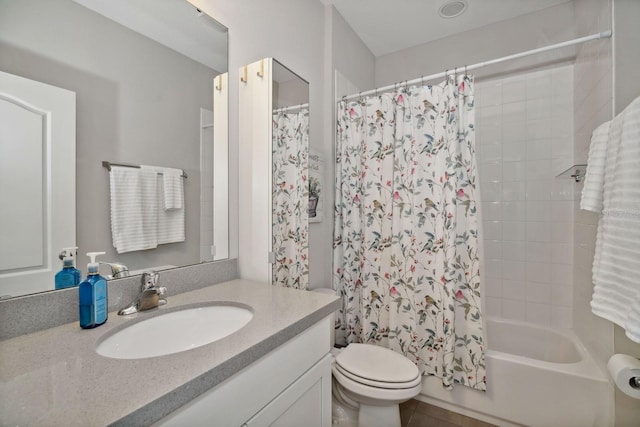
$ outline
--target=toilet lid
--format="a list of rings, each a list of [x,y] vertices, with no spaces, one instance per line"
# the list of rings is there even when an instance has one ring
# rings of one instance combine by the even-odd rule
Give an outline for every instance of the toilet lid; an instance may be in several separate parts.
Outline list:
[[[335,359],[336,364],[341,368],[341,371],[350,373],[358,377],[378,383],[404,383],[415,382],[419,375],[419,371],[416,365],[402,355],[386,348],[369,344],[359,344],[355,343],[347,346]]]

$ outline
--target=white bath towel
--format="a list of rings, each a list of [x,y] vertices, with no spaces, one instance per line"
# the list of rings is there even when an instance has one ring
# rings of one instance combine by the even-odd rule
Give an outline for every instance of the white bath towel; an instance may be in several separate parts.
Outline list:
[[[617,324],[624,328],[628,337],[634,341],[640,342],[640,244],[640,166],[640,98],[637,98],[621,113],[612,120],[607,147],[604,180],[603,203],[602,214],[599,221],[593,269],[594,292],[591,304],[593,313]]]
[[[609,139],[610,122],[605,122],[593,131],[590,143],[588,158],[588,162],[580,204],[581,209],[599,213],[602,211],[604,178],[607,143]]]
[[[158,207],[157,200],[157,174],[152,171],[146,171],[136,168],[111,166],[110,176],[111,225],[113,245],[118,253],[156,248],[158,243],[157,234],[157,213]]]
[[[142,165],[141,169],[155,172],[159,184],[157,190],[157,234],[158,244],[181,242],[185,240],[185,209],[183,199],[183,191],[182,170],[178,169],[166,168],[146,165]],[[170,195],[169,197],[173,198],[175,185],[172,181],[179,180],[179,196],[181,199],[181,208],[164,209],[167,198],[165,171],[171,176],[168,181],[173,188],[169,191]],[[177,170],[179,175],[175,177]]]

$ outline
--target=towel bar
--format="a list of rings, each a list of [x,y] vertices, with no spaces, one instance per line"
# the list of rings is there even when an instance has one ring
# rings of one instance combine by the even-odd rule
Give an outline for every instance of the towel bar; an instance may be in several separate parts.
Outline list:
[[[119,163],[113,163],[106,161],[102,161],[102,166],[108,170],[111,171],[111,167],[114,166],[126,167],[135,168],[141,168],[141,166],[140,165],[136,165]],[[186,179],[188,177],[187,173],[183,170],[181,176]]]

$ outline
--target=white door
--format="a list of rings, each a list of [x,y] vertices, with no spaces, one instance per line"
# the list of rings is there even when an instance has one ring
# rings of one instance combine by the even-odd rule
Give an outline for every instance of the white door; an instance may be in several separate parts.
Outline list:
[[[75,93],[67,90],[6,73],[0,73],[0,296],[15,296],[54,289],[54,275],[61,267],[58,255],[62,248],[76,246],[75,223]]]

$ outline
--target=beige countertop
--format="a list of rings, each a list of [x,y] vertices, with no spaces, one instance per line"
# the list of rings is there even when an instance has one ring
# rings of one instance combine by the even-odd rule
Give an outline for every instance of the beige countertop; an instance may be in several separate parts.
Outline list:
[[[226,379],[336,310],[340,304],[335,296],[290,289],[239,279],[168,297],[168,304],[152,311],[126,316],[111,312],[107,323],[95,329],[82,330],[76,322],[6,340],[0,342],[0,425],[88,426],[119,425],[149,425]],[[145,359],[129,360],[107,358],[96,354],[95,349],[102,338],[132,323],[184,307],[222,300],[251,306],[254,316],[246,326],[229,336],[204,346],[179,353]]]

